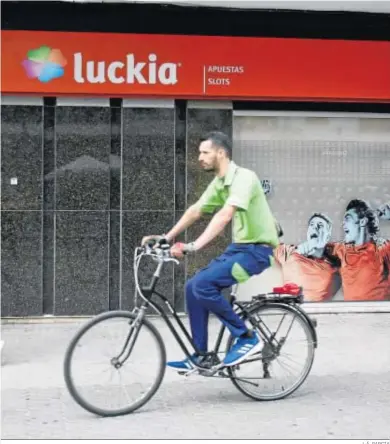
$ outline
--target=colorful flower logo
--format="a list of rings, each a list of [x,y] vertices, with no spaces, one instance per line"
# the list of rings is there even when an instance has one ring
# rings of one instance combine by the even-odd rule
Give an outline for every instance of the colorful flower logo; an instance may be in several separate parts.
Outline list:
[[[23,61],[22,64],[25,70],[26,74],[29,78],[36,78],[40,81],[46,83],[54,79],[62,77],[64,74],[64,67],[66,66],[67,62],[65,58],[59,49],[52,49],[47,46],[42,46],[39,48],[28,51],[26,60]]]

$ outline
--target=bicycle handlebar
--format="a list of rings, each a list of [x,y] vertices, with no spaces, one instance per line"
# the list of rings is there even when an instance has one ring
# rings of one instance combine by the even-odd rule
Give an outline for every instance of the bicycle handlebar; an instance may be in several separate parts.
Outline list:
[[[135,306],[138,293],[143,300],[150,303],[150,299],[148,300],[143,293],[143,289],[147,289],[148,292],[153,292],[161,273],[164,263],[173,262],[179,265],[179,260],[173,257],[170,253],[170,245],[165,242],[157,247],[155,241],[135,248],[134,257],[134,261],[133,268],[134,266],[135,291]],[[139,285],[138,271],[141,259],[145,256],[150,256],[154,261],[158,262],[158,264],[148,287],[141,288],[140,283]],[[152,306],[154,308],[153,303]]]
[[[174,263],[179,264],[178,260],[170,254],[170,250],[171,246],[166,241],[162,243],[160,242],[149,242],[142,246],[136,248],[136,252],[138,251],[144,256],[149,256],[156,260],[160,262],[176,262]]]

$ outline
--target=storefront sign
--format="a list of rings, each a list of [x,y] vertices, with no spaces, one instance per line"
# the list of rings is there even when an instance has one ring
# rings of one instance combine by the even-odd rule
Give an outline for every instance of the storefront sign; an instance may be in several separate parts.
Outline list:
[[[9,94],[84,95],[133,96],[167,96],[171,97],[245,99],[377,101],[390,102],[390,42],[300,39],[152,35],[17,31],[2,31],[2,91]]]

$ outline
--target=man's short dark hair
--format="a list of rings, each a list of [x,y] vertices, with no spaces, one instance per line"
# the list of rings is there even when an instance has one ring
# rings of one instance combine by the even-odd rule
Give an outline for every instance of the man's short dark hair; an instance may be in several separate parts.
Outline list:
[[[224,150],[228,158],[231,159],[232,155],[232,146],[230,138],[225,133],[217,131],[212,131],[207,134],[202,138],[201,138],[200,142],[209,141],[211,141],[213,145]]]
[[[379,233],[379,221],[378,217],[376,213],[370,206],[366,201],[359,199],[354,199],[349,202],[347,206],[346,211],[353,210],[357,213],[359,220],[364,219],[362,218],[367,218],[367,225],[368,231],[370,235],[375,235]]]
[[[333,225],[333,223],[331,219],[327,215],[323,213],[317,212],[312,214],[308,221],[308,225],[309,225],[313,218],[317,217],[323,219],[331,228]]]

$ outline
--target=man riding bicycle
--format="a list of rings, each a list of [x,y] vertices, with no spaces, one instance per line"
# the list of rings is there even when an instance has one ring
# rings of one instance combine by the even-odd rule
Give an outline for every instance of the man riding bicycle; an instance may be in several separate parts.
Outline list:
[[[234,311],[231,305],[222,295],[221,290],[247,280],[250,276],[259,274],[272,265],[273,249],[279,245],[277,228],[259,179],[253,171],[237,166],[231,159],[231,144],[229,138],[222,132],[212,132],[202,139],[199,148],[199,161],[202,169],[215,173],[215,177],[198,201],[187,210],[179,221],[167,234],[160,236],[148,236],[143,238],[142,244],[155,240],[170,242],[189,227],[205,213],[213,213],[218,210],[203,233],[193,242],[187,244],[175,243],[170,250],[172,256],[182,258],[185,253],[195,252],[203,248],[222,232],[229,223],[233,220],[233,242],[226,251],[188,281],[186,285],[186,295],[187,307],[194,344],[202,354],[207,353],[208,347],[208,317],[210,312],[217,316],[236,339],[235,343],[224,359],[223,364],[227,366],[234,366],[261,350],[263,345],[256,332],[247,328],[244,322]],[[194,354],[192,360],[173,361],[166,363],[169,367],[179,370],[191,370],[193,362],[201,365],[204,356]]]

